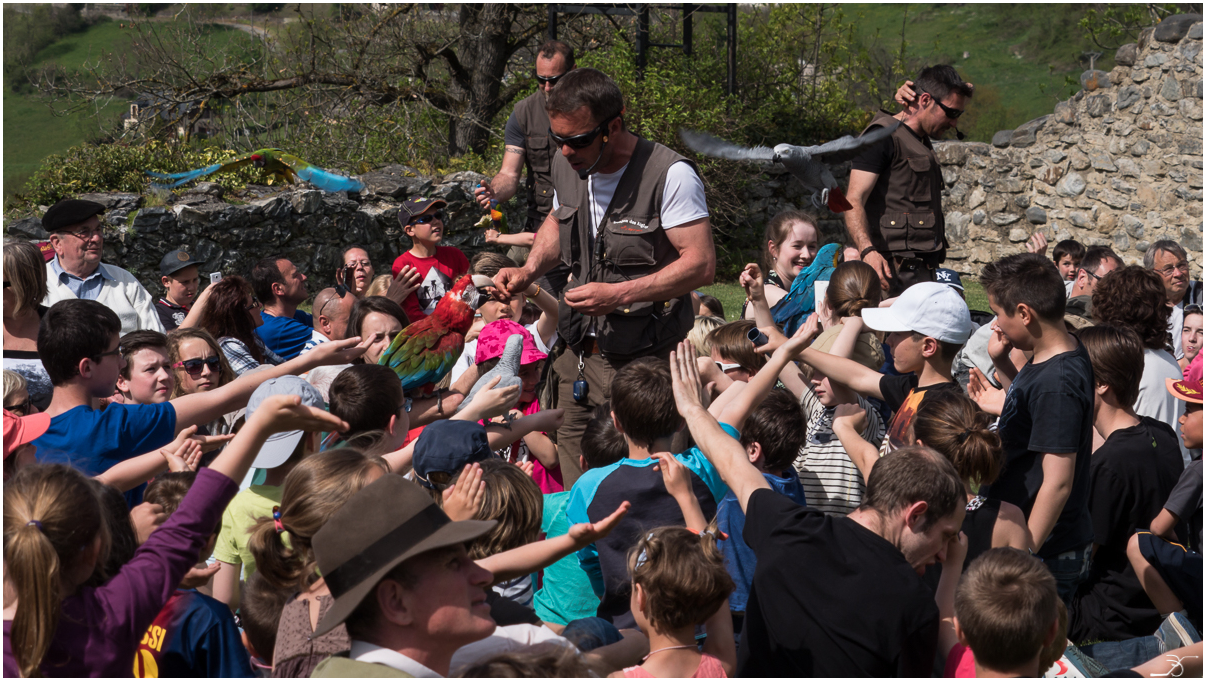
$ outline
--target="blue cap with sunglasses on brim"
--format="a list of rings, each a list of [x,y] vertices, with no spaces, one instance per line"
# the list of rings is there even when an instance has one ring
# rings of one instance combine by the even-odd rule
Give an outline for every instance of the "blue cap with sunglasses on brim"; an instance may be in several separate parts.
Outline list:
[[[416,480],[429,489],[442,489],[448,485],[446,480],[431,480],[432,473],[445,473],[448,480],[461,472],[465,465],[485,460],[493,456],[484,427],[476,423],[465,421],[441,420],[426,426],[416,441],[413,456],[413,468]]]
[[[400,207],[398,217],[400,224],[404,227],[410,224],[411,220],[437,205],[446,206],[447,202],[441,199],[430,199],[422,197],[414,197],[404,202]]]

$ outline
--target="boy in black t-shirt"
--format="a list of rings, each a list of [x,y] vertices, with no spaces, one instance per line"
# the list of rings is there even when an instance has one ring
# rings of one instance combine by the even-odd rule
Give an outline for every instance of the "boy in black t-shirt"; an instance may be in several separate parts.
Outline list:
[[[880,450],[881,456],[896,449],[913,443],[912,422],[920,403],[937,390],[962,390],[952,378],[951,368],[953,360],[972,333],[970,313],[964,300],[948,286],[934,282],[925,282],[909,287],[889,308],[866,308],[860,313],[867,327],[890,334],[887,338],[896,370],[905,375],[891,376],[880,374],[854,361],[811,349],[803,350],[798,359],[820,370],[832,380],[846,385],[862,395],[883,400],[895,412]]]
[[[1089,575],[1070,603],[1068,635],[1074,642],[1126,639],[1149,634],[1160,626],[1161,616],[1142,587],[1127,557],[1127,542],[1137,529],[1148,527],[1176,484],[1183,467],[1178,440],[1168,425],[1149,417],[1138,417],[1131,406],[1137,398],[1143,367],[1143,344],[1131,329],[1100,326],[1083,329],[1079,337],[1091,360],[1095,382],[1094,428],[1106,440],[1091,456],[1089,501],[1094,551]]]
[[[1053,262],[1037,254],[1017,254],[986,265],[981,278],[996,319],[988,346],[998,377],[1006,389],[998,428],[1005,456],[1005,465],[999,478],[987,489],[986,497],[1012,502],[1023,510],[1040,556],[1055,576],[1060,597],[1067,602],[1088,573],[1093,529],[1089,514],[1089,458],[1092,451],[1093,371],[1086,350],[1067,332],[1063,319],[1066,300],[1063,281]],[[1034,353],[1029,362],[1018,371],[1008,356],[1013,348]]]
[[[903,448],[879,460],[871,470],[863,505],[847,516],[834,517],[800,505],[774,490],[737,440],[729,436],[701,404],[699,378],[692,344],[684,341],[671,356],[675,401],[700,449],[731,488],[746,518],[742,535],[757,559],[738,655],[738,676],[794,677],[855,676],[930,676],[937,642],[939,615],[933,593],[919,578],[927,565],[946,560],[946,549],[959,533],[966,502],[963,484],[951,462],[931,449],[917,446]]]

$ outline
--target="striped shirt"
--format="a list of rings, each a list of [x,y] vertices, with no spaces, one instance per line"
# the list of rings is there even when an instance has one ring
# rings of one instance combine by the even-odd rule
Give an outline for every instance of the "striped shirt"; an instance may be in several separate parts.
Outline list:
[[[810,386],[806,386],[801,402],[808,419],[806,444],[794,463],[809,506],[820,510],[829,515],[847,515],[861,504],[865,488],[864,478],[856,465],[850,458],[833,430],[834,408],[826,408],[815,395]],[[886,428],[877,409],[869,405],[860,395],[856,403],[866,411],[866,426],[860,435],[875,447],[885,436]]]

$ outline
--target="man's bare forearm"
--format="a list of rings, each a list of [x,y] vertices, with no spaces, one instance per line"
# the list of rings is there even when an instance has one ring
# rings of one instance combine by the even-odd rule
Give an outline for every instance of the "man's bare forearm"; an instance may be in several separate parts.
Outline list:
[[[867,217],[865,208],[861,203],[851,200],[852,208],[843,214],[847,231],[851,239],[860,252],[873,245],[871,240],[867,223]]]
[[[518,159],[521,165],[525,152],[524,148],[506,144],[503,165],[498,174],[489,181],[496,200],[500,202],[504,202],[514,197],[517,192],[519,184],[519,172],[514,166],[516,165],[513,159]]]
[[[535,280],[553,268],[561,260],[560,229],[559,222],[553,213],[550,213],[542,224],[536,235],[534,243],[523,268]]]

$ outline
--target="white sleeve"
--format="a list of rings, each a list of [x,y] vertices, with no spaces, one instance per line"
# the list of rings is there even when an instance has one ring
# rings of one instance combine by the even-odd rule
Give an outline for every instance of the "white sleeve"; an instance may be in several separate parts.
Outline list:
[[[477,339],[465,343],[464,349],[461,355],[455,363],[451,371],[451,382],[455,383],[468,368],[474,365],[475,354],[476,352]]]
[[[675,163],[668,169],[663,194],[663,201],[661,213],[661,225],[664,230],[690,223],[709,216],[702,179],[689,164],[681,161]]]
[[[557,194],[556,190],[554,189],[552,209],[550,209],[554,211],[561,206],[560,205]]]

